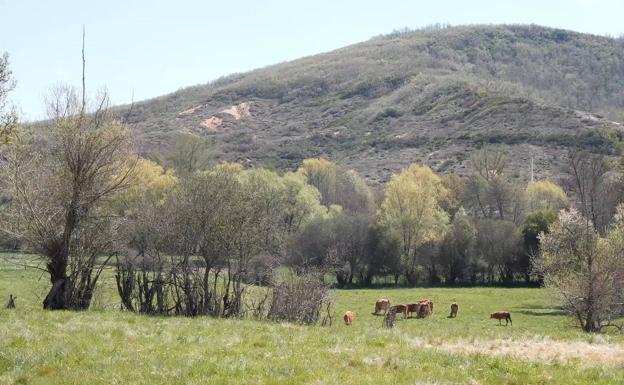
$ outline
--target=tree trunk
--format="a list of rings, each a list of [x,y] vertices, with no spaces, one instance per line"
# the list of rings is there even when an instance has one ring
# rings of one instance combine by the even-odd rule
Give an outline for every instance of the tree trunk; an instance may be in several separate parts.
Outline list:
[[[48,293],[45,298],[43,304],[44,309],[49,310],[68,310],[70,307],[69,299],[72,285],[70,277],[62,277],[53,281],[53,285]]]

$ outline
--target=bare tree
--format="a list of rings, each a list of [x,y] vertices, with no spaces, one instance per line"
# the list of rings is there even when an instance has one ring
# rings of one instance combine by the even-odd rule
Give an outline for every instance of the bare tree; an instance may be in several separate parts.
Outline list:
[[[94,288],[105,264],[114,250],[111,239],[115,231],[116,217],[105,208],[108,200],[131,183],[135,159],[128,131],[116,121],[108,108],[108,96],[104,93],[99,96],[92,111],[88,114],[83,108],[84,102],[78,99],[73,88],[57,88],[48,101],[49,120],[44,123],[43,130],[31,132],[18,140],[7,153],[5,171],[12,199],[10,210],[12,218],[6,230],[25,241],[46,260],[45,271],[49,273],[52,286],[44,301],[44,309],[85,309],[89,307]],[[43,141],[38,140],[40,131],[44,133]],[[102,254],[106,258],[101,264],[98,259]]]
[[[615,197],[612,190],[609,185],[609,175],[610,167],[606,160],[602,155],[592,154],[578,150],[570,150],[568,154],[567,177],[563,179],[563,187],[575,198],[577,207],[583,215],[589,219],[596,230],[602,233],[605,232],[615,210]]]
[[[623,283],[621,279],[624,274],[624,211],[620,207],[616,220],[616,227],[604,238],[600,237],[589,219],[575,209],[560,212],[559,220],[550,226],[550,233],[541,235],[541,256],[533,262],[537,272],[543,274],[546,286],[554,288],[560,295],[564,307],[575,316],[583,330],[589,332],[601,331],[614,309],[613,305],[622,301]]]

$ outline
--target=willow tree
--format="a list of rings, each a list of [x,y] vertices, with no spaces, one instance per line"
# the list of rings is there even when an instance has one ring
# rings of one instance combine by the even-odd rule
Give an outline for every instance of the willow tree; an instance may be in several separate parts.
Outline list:
[[[401,255],[406,277],[411,284],[415,283],[417,272],[417,254],[418,248],[428,242],[438,240],[444,233],[449,217],[440,205],[447,194],[447,190],[442,184],[441,180],[430,168],[411,165],[399,174],[392,177],[385,190],[385,197],[380,210],[379,221],[381,225],[400,239],[402,251]]]
[[[48,101],[49,120],[20,137],[6,153],[5,171],[12,199],[10,210],[12,220],[8,222],[13,235],[22,239],[43,258],[52,286],[43,303],[44,309],[66,309],[79,310],[88,308],[98,279],[106,260],[98,261],[101,256],[110,256],[114,251],[115,216],[107,210],[107,201],[131,184],[135,161],[128,131],[114,117],[108,107],[108,97],[104,94],[96,99],[95,107],[89,110],[84,99],[80,99],[73,88],[57,88]]]
[[[526,190],[526,193],[529,211],[546,210],[557,212],[569,205],[569,199],[561,187],[550,181],[544,180],[529,183]]]

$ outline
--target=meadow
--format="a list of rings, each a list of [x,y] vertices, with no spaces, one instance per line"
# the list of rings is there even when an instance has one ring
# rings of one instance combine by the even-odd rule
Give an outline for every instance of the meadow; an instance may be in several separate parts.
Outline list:
[[[42,311],[41,302],[50,282],[40,271],[0,261],[0,299],[5,302],[10,292],[17,296],[17,310],[0,309],[0,384],[264,384],[538,384],[624,384],[624,336],[613,333],[595,335],[583,333],[557,306],[557,298],[547,290],[534,288],[418,288],[333,290],[336,317],[331,327],[293,325],[250,320],[199,318],[148,317],[119,311],[112,274],[106,275],[91,310],[83,312]],[[382,317],[372,315],[375,299],[389,297],[393,303],[413,302],[425,298],[434,299],[434,314],[426,319],[400,319],[393,330],[382,329]],[[498,326],[498,321],[489,319],[489,313],[505,309],[512,313],[513,326]],[[346,309],[355,312],[354,326],[346,327],[340,317]],[[459,303],[458,318],[447,319],[451,302]]]

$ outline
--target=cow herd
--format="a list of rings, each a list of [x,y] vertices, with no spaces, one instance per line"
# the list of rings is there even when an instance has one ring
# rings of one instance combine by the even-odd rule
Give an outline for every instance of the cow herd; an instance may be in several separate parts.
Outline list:
[[[429,316],[433,313],[433,301],[430,299],[424,299],[415,303],[391,305],[390,299],[383,298],[376,300],[373,315],[380,315],[384,316],[384,327],[393,327],[396,315],[401,313],[404,318],[425,318]],[[490,314],[490,318],[499,319],[499,324],[504,318],[506,325],[511,322],[511,316],[509,312],[502,311]],[[344,321],[347,326],[353,325],[354,314],[351,310],[344,313]],[[452,303],[450,307],[450,314],[447,318],[456,318],[459,307],[457,303]]]
[[[399,314],[403,314],[403,318],[424,318],[432,314],[433,310],[433,301],[429,299],[422,300],[416,303],[391,305],[390,300],[386,299],[378,299],[375,304],[375,310],[372,315],[384,315],[389,311]]]

